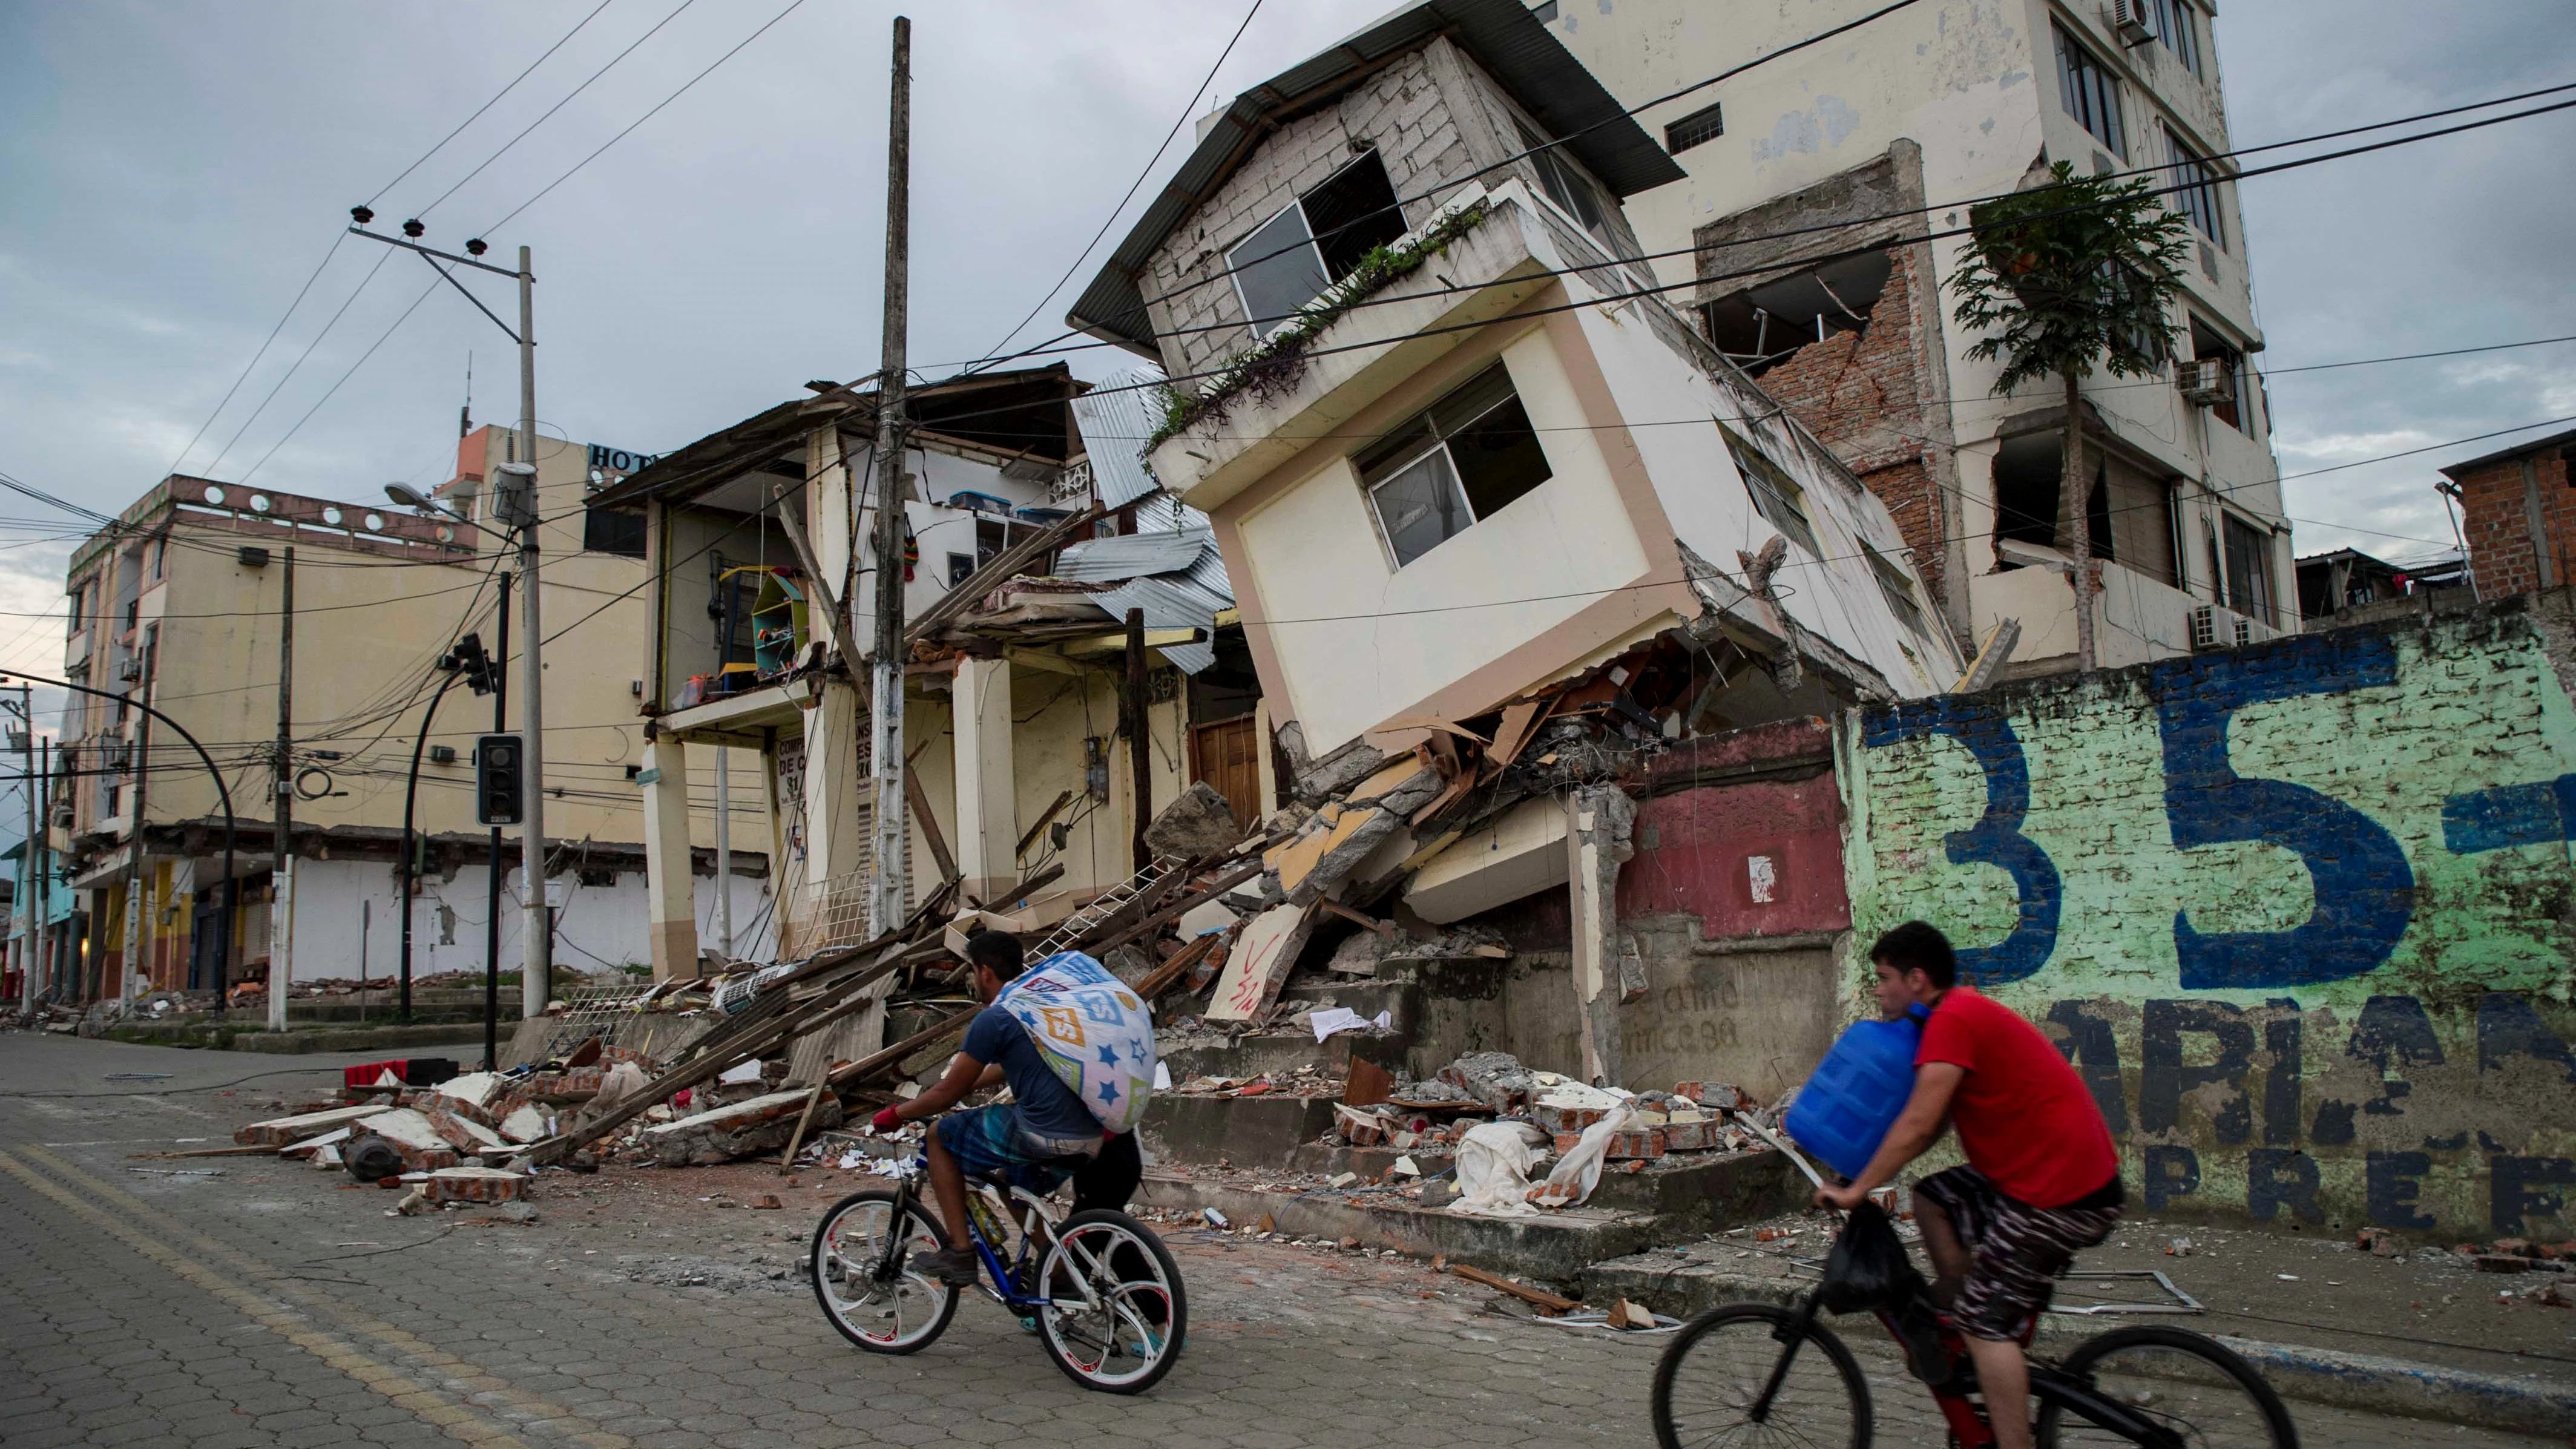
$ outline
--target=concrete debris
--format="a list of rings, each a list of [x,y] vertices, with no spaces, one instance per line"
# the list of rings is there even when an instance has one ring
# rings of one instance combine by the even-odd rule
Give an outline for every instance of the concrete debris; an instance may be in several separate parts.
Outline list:
[[[330,1109],[252,1123],[235,1131],[232,1138],[237,1145],[282,1148],[367,1119],[389,1110],[385,1105],[375,1104]]]
[[[422,1111],[406,1108],[398,1108],[379,1113],[366,1119],[369,1134],[393,1146],[407,1172],[425,1172],[459,1165],[460,1158],[455,1147]]]
[[[431,1203],[500,1203],[516,1201],[524,1195],[529,1181],[527,1174],[476,1166],[459,1166],[431,1171],[416,1189]]]
[[[1244,839],[1245,833],[1224,796],[1204,780],[1195,783],[1155,817],[1143,835],[1148,848],[1160,857],[1181,860],[1201,860],[1227,852]]]
[[[665,1167],[720,1163],[755,1153],[782,1151],[813,1094],[809,1088],[771,1094],[646,1128],[641,1136],[652,1158]],[[844,1115],[838,1098],[826,1092],[816,1104],[809,1130],[826,1130],[840,1126]]]
[[[1389,757],[1358,738],[1316,760],[1308,756],[1301,725],[1293,720],[1278,726],[1274,738],[1291,766],[1294,796],[1310,808],[1373,775]]]
[[[499,1134],[513,1143],[523,1144],[540,1140],[551,1132],[550,1119],[544,1111],[532,1104],[523,1104],[510,1111],[498,1125]]]
[[[480,1107],[466,1107],[461,1110],[451,1099],[428,1107],[421,1114],[435,1133],[461,1154],[472,1155],[507,1150],[512,1144],[491,1127],[469,1115],[468,1111],[480,1111]]]
[[[1438,1078],[1464,1091],[1498,1115],[1513,1115],[1526,1111],[1530,1103],[1533,1085],[1531,1073],[1509,1052],[1483,1052],[1464,1055],[1441,1070]]]

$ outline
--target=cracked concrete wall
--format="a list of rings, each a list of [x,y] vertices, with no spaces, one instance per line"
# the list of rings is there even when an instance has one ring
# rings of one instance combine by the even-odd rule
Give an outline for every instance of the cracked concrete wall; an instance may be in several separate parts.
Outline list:
[[[2049,1031],[2083,1074],[2124,1147],[2124,1172],[2146,1211],[2223,1213],[2290,1225],[2390,1227],[2456,1239],[2576,1234],[2576,968],[2576,713],[2565,683],[2564,598],[2303,635],[2255,648],[1864,711],[1844,722],[1847,872],[1855,923],[1841,1004],[1857,1013],[1869,939],[1909,916],[1934,921],[1962,948],[1963,970]]]

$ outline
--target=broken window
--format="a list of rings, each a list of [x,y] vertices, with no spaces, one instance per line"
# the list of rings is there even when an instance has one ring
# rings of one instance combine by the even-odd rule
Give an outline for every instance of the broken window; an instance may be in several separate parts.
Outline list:
[[[2062,502],[2063,440],[2055,433],[2037,433],[2006,439],[1999,448],[1993,468],[1997,539],[2019,541],[2071,553],[2071,529],[2066,527]],[[2094,473],[2087,509],[2090,550],[2096,559],[2115,559],[2116,550],[2109,503],[2106,460],[2098,450],[2089,450]]]
[[[1805,346],[1839,332],[1863,333],[1892,272],[1890,255],[1876,252],[1831,262],[1716,299],[1701,308],[1704,329],[1714,345],[1756,377]]]
[[[1366,152],[1289,205],[1228,252],[1227,259],[1247,317],[1257,336],[1265,336],[1331,285],[1349,275],[1371,251],[1401,238],[1407,229],[1388,175],[1375,149]]]
[[[1919,635],[1928,634],[1926,618],[1915,592],[1912,579],[1907,572],[1864,542],[1861,546],[1864,556],[1889,607],[1906,627]]]
[[[1353,459],[1399,569],[1537,487],[1552,475],[1534,430],[1503,366],[1497,363]]]
[[[2265,532],[2229,513],[2223,520],[2227,594],[2226,605],[2237,613],[2269,623],[2273,622],[2269,540]]]
[[[2223,221],[2219,210],[2217,184],[2219,174],[2215,168],[2167,128],[2165,134],[2176,190],[2172,193],[2173,203],[2200,233],[2222,249],[2226,244]]]
[[[1787,538],[1801,545],[1811,556],[1820,558],[1822,553],[1804,505],[1803,491],[1792,477],[1782,468],[1741,435],[1721,422],[1719,427],[1758,512]]]
[[[947,554],[947,570],[949,587],[954,588],[960,586],[971,576],[978,566],[976,557],[972,554],[952,551]]]
[[[1616,207],[1567,154],[1563,145],[1551,145],[1527,124],[1514,119],[1523,150],[1534,153],[1527,158],[1535,168],[1547,197],[1615,257],[1626,250],[1607,221]]]
[[[2127,159],[2118,84],[2110,69],[2059,26],[2054,28],[2062,102],[2067,113],[2122,160]]]
[[[2210,414],[2241,432],[2250,433],[2244,383],[2244,357],[2241,351],[2228,343],[2215,329],[2196,315],[2190,321],[2190,337],[2195,361],[2204,364],[2217,363],[2219,394],[2207,407]]]
[[[1677,154],[1723,135],[1724,131],[1721,105],[1712,104],[1667,124],[1665,128],[1665,139],[1668,153]]]
[[[2203,76],[2200,42],[2191,6],[2184,0],[2148,0],[2147,6],[2157,38],[2192,75]]]

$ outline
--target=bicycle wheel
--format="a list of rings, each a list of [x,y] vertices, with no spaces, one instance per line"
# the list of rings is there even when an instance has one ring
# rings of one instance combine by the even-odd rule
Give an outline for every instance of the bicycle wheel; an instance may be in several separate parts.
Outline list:
[[[1151,1387],[1168,1372],[1183,1351],[1187,1324],[1185,1295],[1177,1266],[1157,1235],[1121,1211],[1094,1209],[1075,1214],[1054,1228],[1055,1242],[1045,1257],[1039,1279],[1050,1302],[1039,1313],[1040,1337],[1051,1358],[1070,1379],[1090,1390],[1131,1395]]]
[[[2297,1449],[2297,1434],[2284,1404],[2254,1368],[2221,1344],[2191,1331],[2157,1324],[2119,1328],[2083,1342],[2059,1363],[2059,1371],[2174,1433],[2183,1445],[2205,1449]],[[2097,1425],[2057,1401],[2043,1401],[2036,1425],[2036,1440],[2042,1446],[2100,1446],[2132,1443],[2132,1439]]]
[[[1657,1367],[1651,1396],[1654,1425],[1660,1449],[1698,1449],[1702,1446],[1794,1445],[1809,1449],[1841,1443],[1866,1449],[1872,1439],[1872,1406],[1860,1368],[1842,1341],[1822,1324],[1808,1323],[1803,1336],[1785,1342],[1799,1317],[1793,1310],[1764,1304],[1736,1304],[1717,1308],[1689,1322],[1668,1346]],[[1785,1351],[1795,1353],[1764,1417],[1757,1421],[1751,1413]]]
[[[892,1232],[896,1193],[882,1189],[859,1192],[834,1205],[817,1227],[810,1251],[815,1296],[832,1324],[847,1340],[871,1352],[899,1355],[914,1352],[939,1337],[955,1312],[959,1291],[940,1282],[930,1264],[930,1255],[946,1246],[946,1232],[918,1201],[908,1202],[895,1271],[887,1282],[872,1279]]]

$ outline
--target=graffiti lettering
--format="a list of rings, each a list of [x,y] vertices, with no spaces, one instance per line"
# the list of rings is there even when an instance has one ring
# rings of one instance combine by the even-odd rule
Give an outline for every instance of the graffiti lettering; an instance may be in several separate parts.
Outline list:
[[[2220,1087],[2221,1106],[2204,1104],[2219,1143],[2242,1144],[2251,1136],[2251,1111],[2242,1080],[2251,1065],[2255,1034],[2236,1007],[2218,1002],[2183,1000],[2150,1000],[2145,1005],[2142,1027],[2142,1064],[2139,1111],[2141,1129],[2151,1133],[2171,1132],[2179,1126],[2184,1099],[2205,1088]],[[2184,1032],[2205,1033],[2214,1040],[2217,1060],[2206,1066],[2184,1066]]]
[[[2067,1032],[2059,1047],[2076,1067],[2114,1136],[2126,1136],[2129,1129],[2116,1042],[2110,1022],[2086,1011],[2082,1003],[2071,999],[2055,1002],[2047,1019]]]
[[[2298,853],[2314,881],[2311,919],[2289,931],[2202,933],[2191,925],[2188,909],[2176,912],[2174,932],[2184,990],[2273,988],[2315,984],[2367,973],[2386,961],[2413,917],[2415,875],[2390,832],[2351,807],[2302,785],[2237,776],[2228,758],[2228,728],[2235,711],[2263,702],[2395,683],[2395,647],[2384,634],[2349,631],[2294,639],[2260,653],[2170,661],[2149,670],[2150,689],[2157,697],[2166,778],[2165,801],[2175,847],[2184,850],[2250,840]]]
[[[2565,1042],[2545,1025],[2522,992],[2499,991],[2486,993],[2479,1002],[2476,1025],[2480,1073],[2502,1070],[2507,1059],[2519,1055],[2565,1067],[2570,1081],[2576,1083],[2576,1061]]]
[[[2436,1226],[2436,1219],[2416,1209],[2421,1178],[2431,1171],[2431,1159],[2425,1152],[2368,1152],[2366,1172],[2366,1207],[2372,1224],[2387,1228],[2421,1230]]]
[[[2161,1213],[2174,1198],[2196,1194],[2201,1178],[2197,1153],[2187,1147],[2152,1144],[2145,1149],[2143,1163],[2143,1187],[2148,1211]]]
[[[2500,1233],[2518,1234],[2524,1231],[2526,1215],[2562,1215],[2566,1205],[2561,1193],[2534,1191],[2539,1187],[2576,1187],[2576,1162],[2565,1158],[2521,1157],[2497,1154],[2490,1158],[2491,1188],[2491,1223]]]
[[[2456,854],[2470,854],[2525,845],[2556,844],[2576,837],[2576,775],[2562,775],[2551,781],[2497,787],[2453,795],[2443,802],[2442,819],[2445,847]]]
[[[2268,1004],[2281,1014],[2264,1024],[2265,1047],[2271,1061],[2266,1070],[2263,1100],[2263,1135],[2265,1143],[2277,1146],[2298,1143],[2303,1041],[2302,1023],[2295,999],[2277,998]]]
[[[1958,950],[1956,963],[1963,978],[1985,987],[2025,979],[2044,967],[2056,945],[2062,901],[2062,881],[2055,865],[2036,842],[2021,833],[2030,801],[2029,771],[2021,743],[2003,713],[1953,695],[1906,703],[1864,722],[1864,744],[1877,747],[1933,734],[1949,734],[1969,750],[1983,771],[1987,790],[1986,812],[1971,828],[1945,834],[1946,857],[1954,864],[1987,864],[2006,870],[2015,885],[2017,920],[2001,942]]]
[[[2302,1152],[2276,1148],[2253,1148],[2248,1155],[2248,1211],[2259,1221],[2272,1221],[2286,1205],[2303,1223],[2323,1222],[2325,1213],[2315,1200],[2322,1180],[2317,1162]]]

